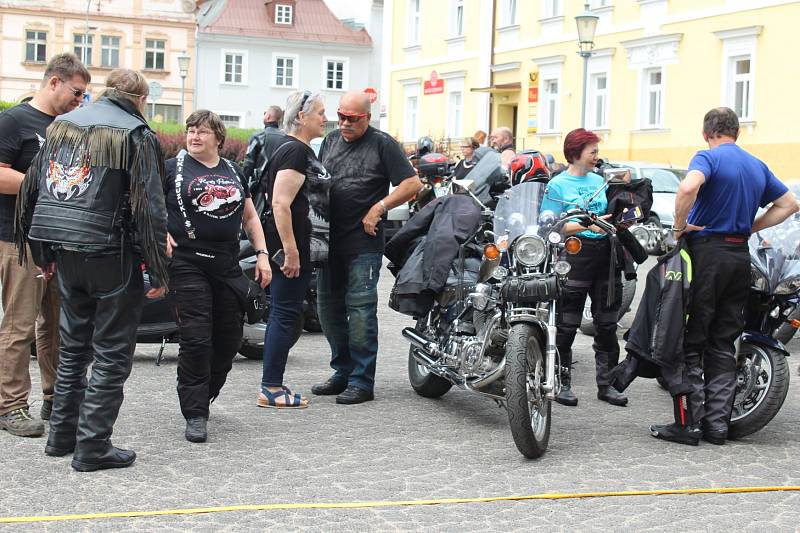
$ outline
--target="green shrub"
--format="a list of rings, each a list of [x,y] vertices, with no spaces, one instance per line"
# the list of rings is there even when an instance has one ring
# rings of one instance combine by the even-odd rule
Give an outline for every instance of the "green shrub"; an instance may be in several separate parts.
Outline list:
[[[150,125],[156,132],[167,134],[178,134],[183,135],[185,125],[177,123],[157,123],[151,122]],[[247,143],[251,136],[259,130],[255,129],[231,128],[226,129],[227,134],[226,138],[238,140]]]
[[[0,112],[2,112],[16,105],[18,104],[16,102],[12,102],[0,101]]]
[[[157,131],[157,136],[161,145],[165,159],[169,159],[175,157],[182,148],[185,148],[185,135],[180,131],[173,133],[168,133]],[[227,137],[222,149],[220,151],[221,156],[237,163],[241,164],[245,157],[247,146],[246,140],[244,141]]]

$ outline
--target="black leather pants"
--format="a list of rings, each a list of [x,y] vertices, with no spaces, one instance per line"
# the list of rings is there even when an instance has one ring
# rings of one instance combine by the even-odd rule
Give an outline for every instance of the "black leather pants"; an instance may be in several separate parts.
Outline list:
[[[131,370],[144,289],[142,274],[136,262],[130,256],[110,255],[93,255],[79,252],[61,251],[57,256],[61,301],[60,334],[60,355],[50,429],[65,440],[77,436],[76,450],[103,449],[110,437],[123,400],[123,386]],[[87,380],[86,372],[92,363],[91,377]]]

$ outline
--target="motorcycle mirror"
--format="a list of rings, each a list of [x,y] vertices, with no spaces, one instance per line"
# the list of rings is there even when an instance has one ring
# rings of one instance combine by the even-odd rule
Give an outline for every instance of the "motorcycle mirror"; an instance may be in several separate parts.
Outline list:
[[[452,183],[466,190],[471,190],[471,186],[473,185],[474,181],[475,180],[463,179],[455,179],[451,181],[453,182]]]

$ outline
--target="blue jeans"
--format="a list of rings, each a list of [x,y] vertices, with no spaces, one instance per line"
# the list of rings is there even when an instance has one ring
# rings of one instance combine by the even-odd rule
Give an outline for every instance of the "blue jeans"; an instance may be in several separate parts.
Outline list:
[[[299,278],[287,278],[274,263],[272,267],[273,277],[269,286],[271,298],[269,316],[265,333],[263,361],[262,387],[275,387],[283,385],[283,377],[289,352],[295,341],[295,331],[296,325],[302,313],[303,302],[312,276],[312,270],[301,270]]]
[[[333,378],[366,391],[373,391],[378,347],[377,286],[382,260],[382,253],[374,252],[355,255],[330,255],[327,267],[318,271],[318,312],[323,331],[330,345],[332,354],[331,366],[335,372]]]

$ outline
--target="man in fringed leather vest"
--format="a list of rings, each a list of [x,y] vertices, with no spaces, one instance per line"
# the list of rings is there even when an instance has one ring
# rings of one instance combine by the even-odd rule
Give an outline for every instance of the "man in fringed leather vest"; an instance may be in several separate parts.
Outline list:
[[[131,370],[137,324],[140,317],[144,290],[142,262],[147,268],[153,288],[146,295],[153,298],[164,294],[167,282],[166,219],[163,158],[158,141],[142,116],[149,85],[139,72],[119,68],[107,76],[106,89],[97,102],[59,117],[48,129],[45,143],[26,175],[17,203],[16,237],[21,248],[29,241],[34,261],[48,277],[57,267],[61,285],[61,349],[46,454],[59,457],[74,452],[72,467],[79,471],[126,467],[135,462],[135,452],[114,447],[109,439],[123,400],[123,386]],[[90,379],[86,381],[86,369],[93,363]]]

